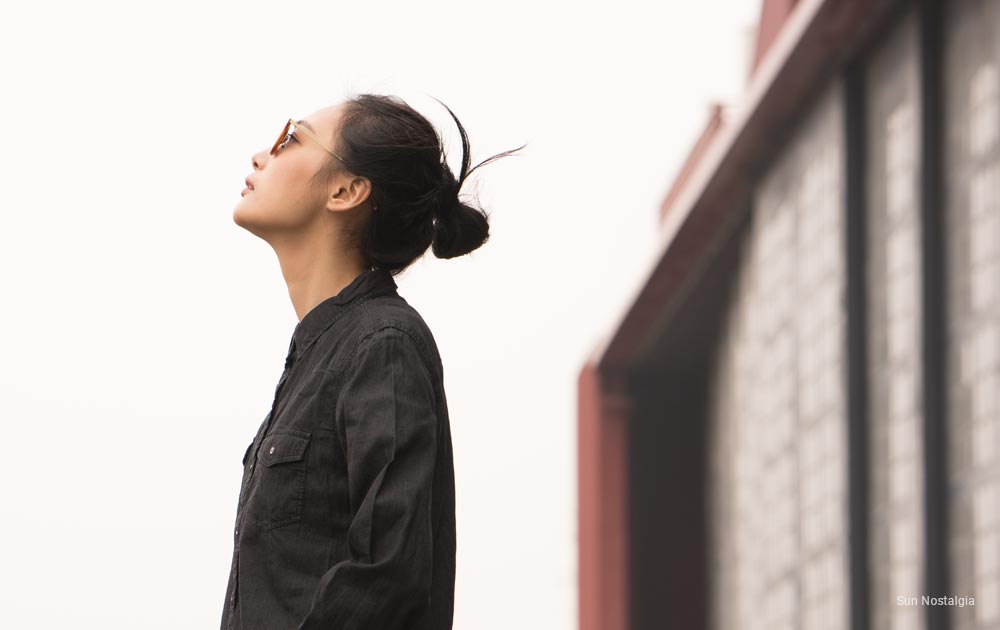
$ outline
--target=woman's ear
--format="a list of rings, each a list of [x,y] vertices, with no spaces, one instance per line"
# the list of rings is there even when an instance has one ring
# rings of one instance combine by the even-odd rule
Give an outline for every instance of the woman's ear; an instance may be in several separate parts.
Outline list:
[[[326,207],[330,211],[346,211],[363,204],[371,197],[372,183],[366,178],[342,173],[333,177],[329,190]]]
[[[369,200],[370,200],[372,191],[372,185],[369,179],[362,177],[357,177],[352,181],[352,185],[356,184],[358,193],[357,202],[358,200],[359,205],[364,203]]]

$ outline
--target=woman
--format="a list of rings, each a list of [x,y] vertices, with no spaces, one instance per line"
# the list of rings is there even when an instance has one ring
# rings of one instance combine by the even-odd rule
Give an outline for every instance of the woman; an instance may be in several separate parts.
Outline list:
[[[397,293],[394,278],[431,247],[438,258],[452,258],[475,250],[488,239],[488,214],[459,200],[458,194],[469,171],[469,139],[453,112],[464,146],[459,179],[450,172],[439,135],[424,117],[397,97],[363,94],[288,124],[271,149],[252,156],[253,170],[233,217],[236,224],[265,240],[276,252],[298,320],[271,408],[246,452],[234,537],[234,550],[221,630],[343,630],[448,629],[452,627],[456,545],[453,458],[442,365],[434,338],[421,316]],[[477,167],[524,147],[488,159]]]

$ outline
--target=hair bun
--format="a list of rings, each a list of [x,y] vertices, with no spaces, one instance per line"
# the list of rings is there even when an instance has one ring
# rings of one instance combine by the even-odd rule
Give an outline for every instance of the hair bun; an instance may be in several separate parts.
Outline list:
[[[452,258],[466,254],[476,249],[488,240],[489,236],[488,215],[479,209],[472,207],[461,202],[456,195],[447,206],[446,216],[437,220],[433,227],[432,249],[436,257],[445,259]]]

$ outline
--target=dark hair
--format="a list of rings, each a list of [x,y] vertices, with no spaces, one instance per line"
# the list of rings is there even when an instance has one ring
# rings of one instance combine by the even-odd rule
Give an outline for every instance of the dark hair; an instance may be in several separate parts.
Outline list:
[[[489,215],[479,208],[461,201],[458,194],[467,177],[477,168],[521,149],[526,145],[491,157],[470,170],[470,144],[464,128],[450,108],[437,99],[449,112],[460,130],[463,147],[462,167],[457,180],[449,167],[442,140],[430,122],[400,98],[392,95],[360,94],[346,100],[342,109],[338,133],[333,142],[344,163],[331,156],[318,175],[328,177],[342,166],[352,173],[368,179],[372,185],[371,197],[376,209],[353,237],[370,267],[387,269],[394,275],[406,269],[432,245],[435,257],[446,259],[464,255],[480,247],[489,239]]]

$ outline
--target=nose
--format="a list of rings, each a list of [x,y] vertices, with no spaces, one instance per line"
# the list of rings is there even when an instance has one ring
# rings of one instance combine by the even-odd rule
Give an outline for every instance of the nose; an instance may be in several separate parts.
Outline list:
[[[268,155],[268,152],[263,150],[256,153],[252,155],[252,165],[255,170],[259,170],[263,165],[267,155]]]

